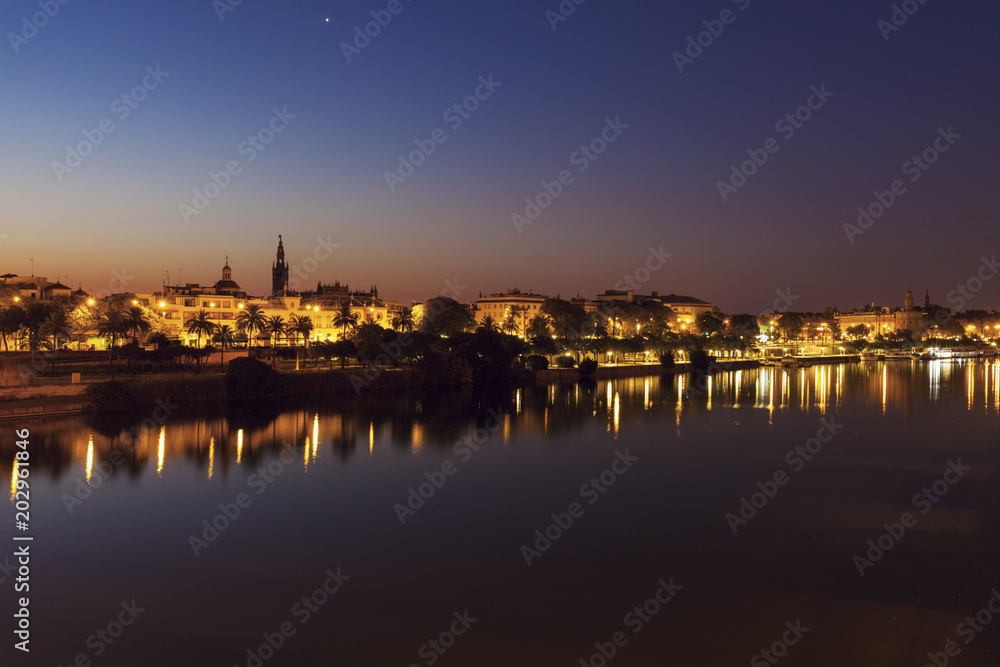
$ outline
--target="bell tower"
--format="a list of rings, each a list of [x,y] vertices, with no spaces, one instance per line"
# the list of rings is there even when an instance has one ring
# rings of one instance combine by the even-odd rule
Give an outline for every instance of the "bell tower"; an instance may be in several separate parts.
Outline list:
[[[905,296],[904,303],[904,310],[910,311],[914,309],[914,302],[912,293],[910,289],[908,289]]]
[[[276,295],[280,295],[287,289],[289,276],[289,272],[288,267],[285,261],[285,256],[281,234],[279,236],[279,241],[276,254],[276,260],[272,265],[272,296]]]

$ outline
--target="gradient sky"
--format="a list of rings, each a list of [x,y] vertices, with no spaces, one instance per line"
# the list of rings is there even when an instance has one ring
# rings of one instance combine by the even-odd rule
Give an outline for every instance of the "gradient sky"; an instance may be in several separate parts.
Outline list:
[[[731,312],[769,310],[778,288],[798,295],[794,310],[844,309],[872,301],[899,305],[908,286],[921,302],[926,287],[937,302],[976,273],[983,257],[998,253],[1000,114],[1000,7],[994,1],[926,2],[886,41],[876,22],[890,19],[893,3],[862,0],[818,3],[751,0],[680,3],[587,1],[553,30],[544,12],[558,9],[558,0],[402,1],[402,11],[348,64],[340,46],[389,2],[244,1],[221,19],[212,0],[71,1],[15,51],[9,33],[22,33],[23,18],[40,11],[37,0],[7,0],[0,9],[0,115],[0,195],[3,201],[0,272],[34,273],[100,291],[124,268],[132,291],[153,291],[165,279],[213,283],[228,253],[235,280],[252,293],[266,293],[278,233],[293,265],[314,252],[318,236],[340,245],[302,284],[338,280],[405,301],[431,298],[457,277],[466,301],[513,286],[567,296],[601,293],[645,263],[652,245],[673,255],[643,288],[699,296]],[[576,180],[520,235],[509,217],[566,168]],[[178,208],[231,160],[239,160],[243,171],[188,225]],[[715,184],[773,136],[781,149],[724,203]],[[383,174],[439,127],[449,138],[403,183],[390,192]],[[897,178],[907,190],[869,230],[849,243],[843,227]],[[599,134],[609,116],[630,126],[583,174],[570,164],[570,154]],[[962,135],[916,183],[902,173],[903,163],[932,144],[941,126]],[[116,126],[81,164],[59,182],[52,166],[107,117]],[[682,73],[671,58],[726,8],[736,17]],[[284,107],[297,118],[250,164],[237,148]],[[774,125],[822,84],[835,94],[787,141]],[[478,76],[491,76],[502,85],[454,132],[442,114],[476,89]],[[170,75],[122,121],[111,105],[157,65]],[[1000,308],[999,280],[987,284],[966,307]]]

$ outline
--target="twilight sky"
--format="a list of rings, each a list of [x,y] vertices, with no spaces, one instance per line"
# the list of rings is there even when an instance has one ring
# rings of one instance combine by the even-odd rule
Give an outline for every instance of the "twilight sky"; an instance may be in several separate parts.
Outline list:
[[[948,306],[947,293],[981,272],[982,257],[999,253],[1000,155],[1000,5],[989,1],[897,3],[898,30],[890,30],[894,3],[850,0],[833,3],[748,0],[677,3],[589,0],[558,21],[558,0],[267,2],[260,0],[101,0],[8,0],[0,6],[0,143],[1,271],[45,276],[100,291],[124,272],[130,291],[153,291],[165,280],[213,283],[228,253],[234,279],[254,295],[268,292],[277,234],[283,234],[289,263],[303,267],[303,287],[338,280],[405,301],[434,297],[457,278],[465,301],[514,286],[552,294],[593,296],[646,266],[652,247],[672,255],[640,288],[699,296],[730,312],[772,309],[778,288],[798,296],[792,310],[844,309],[872,301],[900,305],[907,286]],[[565,171],[560,195],[519,231],[512,219]],[[860,235],[844,228],[877,198],[893,204]],[[1000,308],[1000,279],[968,298],[968,308]],[[392,20],[367,42],[354,40],[374,12]],[[417,142],[435,149],[410,173],[398,158],[418,150]],[[762,165],[746,164],[747,178],[731,174],[754,154]],[[906,163],[928,149],[934,164]],[[473,95],[460,115],[452,107]]]

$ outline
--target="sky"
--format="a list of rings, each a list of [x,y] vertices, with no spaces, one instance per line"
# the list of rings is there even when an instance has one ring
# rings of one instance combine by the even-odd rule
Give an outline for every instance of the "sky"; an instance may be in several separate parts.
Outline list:
[[[408,303],[447,293],[464,301],[515,287],[559,296],[588,296],[633,283],[638,291],[693,295],[733,312],[856,306],[872,302],[901,306],[905,289],[952,307],[961,285],[963,308],[1000,308],[997,274],[1000,149],[1000,7],[994,2],[844,0],[834,3],[745,0],[679,3],[596,0],[367,1],[103,0],[7,0],[0,8],[0,199],[0,273],[42,275],[90,290],[154,291],[166,280],[213,284],[228,256],[235,281],[252,294],[268,294],[278,233],[302,288],[336,280]],[[859,207],[875,215],[859,222]]]

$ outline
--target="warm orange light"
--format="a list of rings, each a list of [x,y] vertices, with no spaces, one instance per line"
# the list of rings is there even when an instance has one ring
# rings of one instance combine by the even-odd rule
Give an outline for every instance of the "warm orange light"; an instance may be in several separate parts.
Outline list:
[[[93,299],[89,299],[88,301],[88,305],[94,305],[95,301]],[[15,300],[17,300],[16,298]]]
[[[238,304],[238,308],[242,309],[244,307],[243,304]]]
[[[214,309],[215,305],[214,303],[210,303],[210,307],[213,307]]]
[[[133,305],[137,305],[138,303],[138,301],[136,300],[134,300],[132,301]]]
[[[166,306],[165,302],[161,301],[159,304],[160,307],[163,308]]]
[[[14,300],[15,302],[20,301],[20,297],[16,297],[18,296],[14,297]]]

